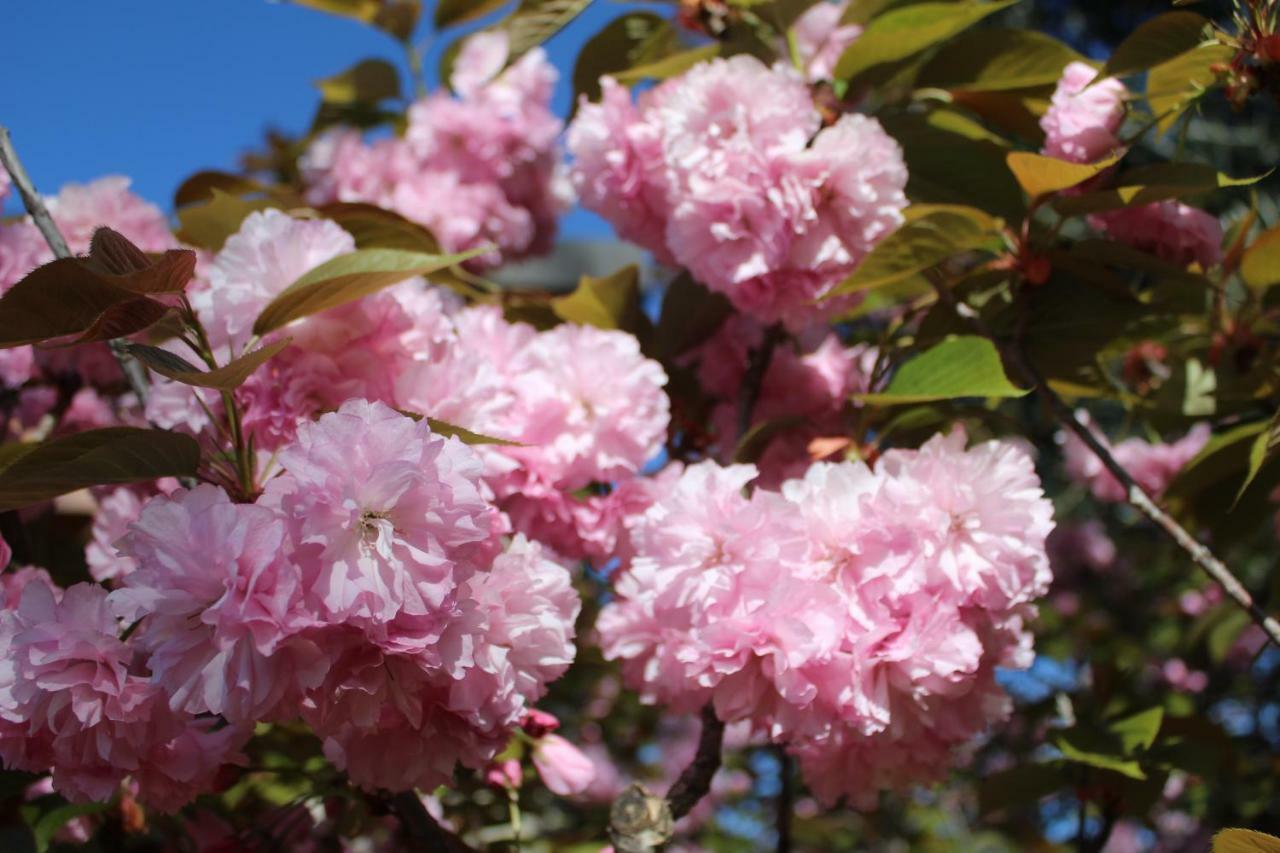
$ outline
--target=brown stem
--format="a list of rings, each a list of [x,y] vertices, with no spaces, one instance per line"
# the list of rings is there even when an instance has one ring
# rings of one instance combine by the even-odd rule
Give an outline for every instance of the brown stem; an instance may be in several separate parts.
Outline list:
[[[60,259],[71,257],[72,253],[14,149],[8,129],[0,125],[0,164],[9,174],[16,189],[32,219],[56,257]],[[113,339],[107,343],[140,404],[146,405],[148,384],[145,371],[141,364],[128,353],[125,340]]]
[[[779,762],[779,777],[780,785],[776,805],[776,826],[777,838],[775,850],[779,853],[790,853],[792,846],[791,828],[794,796],[792,774],[792,759],[783,746],[777,746],[776,751]]]
[[[690,812],[709,791],[714,776],[721,765],[721,748],[724,730],[724,725],[717,716],[712,705],[708,703],[701,711],[701,731],[695,757],[672,786],[667,796],[673,818],[678,820]]]
[[[739,439],[746,436],[752,425],[752,416],[761,391],[762,383],[774,350],[784,335],[781,325],[774,324],[765,330],[760,346],[750,352],[747,368],[742,379],[739,415]]]
[[[1206,546],[1198,541],[1174,519],[1161,509],[1086,425],[1077,418],[1074,412],[1051,387],[1026,356],[1021,346],[1011,347],[995,335],[972,310],[957,310],[957,315],[967,319],[971,326],[995,345],[1006,362],[1021,374],[1020,381],[1035,388],[1048,404],[1056,418],[1088,447],[1102,464],[1125,488],[1127,501],[1161,529],[1259,626],[1273,643],[1280,647],[1280,622],[1263,611],[1246,588],[1224,563]],[[931,281],[942,300],[955,309],[962,308],[944,283],[931,276]]]

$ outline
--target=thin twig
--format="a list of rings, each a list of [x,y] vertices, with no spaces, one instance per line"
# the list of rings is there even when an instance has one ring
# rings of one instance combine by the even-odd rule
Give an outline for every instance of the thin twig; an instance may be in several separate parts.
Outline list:
[[[930,280],[941,299],[950,306],[976,330],[995,345],[1006,362],[1017,370],[1021,382],[1031,385],[1045,399],[1056,418],[1088,447],[1102,464],[1125,488],[1127,501],[1161,529],[1261,628],[1272,642],[1280,647],[1280,623],[1261,609],[1247,589],[1222,561],[1158,506],[1124,467],[1119,464],[1109,450],[1050,386],[1026,356],[1021,346],[1011,347],[992,332],[975,312],[960,304],[944,283],[931,275]]]
[[[776,849],[777,853],[790,853],[792,847],[791,830],[794,797],[792,773],[792,759],[783,746],[775,747],[779,763],[779,777],[780,785],[776,805],[776,830],[777,834]]]
[[[393,795],[390,803],[392,810],[396,813],[410,838],[422,846],[418,849],[451,853],[473,853],[473,849],[457,836],[437,823],[414,791],[405,791]]]
[[[754,409],[761,392],[761,387],[775,348],[783,337],[783,331],[780,325],[776,324],[767,328],[764,332],[761,344],[750,352],[747,368],[742,378],[739,414],[739,437],[745,437],[751,427]]]
[[[0,164],[8,173],[27,211],[56,257],[60,259],[72,257],[72,252],[49,212],[15,150],[8,129],[0,125]],[[145,371],[141,364],[128,353],[125,340],[113,339],[107,343],[140,405],[146,405],[148,384]]]

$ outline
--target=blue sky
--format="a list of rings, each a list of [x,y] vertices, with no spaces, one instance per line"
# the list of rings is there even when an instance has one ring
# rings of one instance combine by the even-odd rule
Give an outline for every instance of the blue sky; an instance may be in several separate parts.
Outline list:
[[[358,23],[287,3],[264,0],[131,0],[62,2],[27,0],[20,14],[5,16],[5,82],[0,88],[0,123],[9,126],[17,148],[41,192],[52,193],[67,181],[86,181],[105,174],[128,174],[137,192],[168,211],[174,190],[187,175],[204,168],[233,169],[239,153],[258,142],[269,125],[298,132],[307,126],[320,97],[313,83],[372,55],[403,63],[398,45],[386,35]],[[563,115],[571,98],[567,81],[578,47],[607,22],[636,4],[598,0],[547,46],[563,75],[556,105]],[[578,212],[565,221],[566,234],[577,237],[602,232],[596,218]],[[426,66],[435,69],[444,43],[433,43]]]

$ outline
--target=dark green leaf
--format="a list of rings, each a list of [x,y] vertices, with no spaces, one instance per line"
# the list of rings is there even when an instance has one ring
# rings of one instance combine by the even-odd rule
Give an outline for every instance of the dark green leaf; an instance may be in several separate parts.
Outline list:
[[[315,82],[325,101],[336,104],[373,103],[390,99],[398,99],[401,95],[399,72],[395,66],[383,59],[364,59],[344,72]]]
[[[1203,41],[1210,26],[1205,18],[1195,13],[1186,11],[1175,11],[1162,14],[1143,22],[1117,46],[1101,73],[1101,77],[1122,77],[1148,70],[1177,57],[1196,47]]]
[[[86,431],[44,442],[26,452],[0,472],[0,511],[20,508],[94,485],[138,483],[168,476],[193,476],[200,459],[199,445],[192,437],[175,432],[127,427],[113,427]]]
[[[1256,290],[1262,290],[1280,281],[1280,225],[1261,233],[1245,251],[1240,262],[1240,275],[1248,286]]]
[[[619,71],[613,75],[619,82],[628,85],[649,79],[662,80],[679,75],[701,62],[714,58],[721,52],[718,44],[711,44],[678,52],[657,60]]]
[[[925,205],[912,205],[906,212],[907,221],[896,231],[880,242],[849,277],[831,291],[831,295],[863,291],[896,283],[916,275],[960,253],[999,244],[1001,221],[975,208],[955,205]]]
[[[511,0],[437,0],[434,17],[435,26],[439,29],[482,17],[498,10],[508,4]]]
[[[578,53],[573,72],[574,109],[584,96],[590,102],[600,98],[600,78],[667,57],[676,51],[679,45],[675,30],[667,20],[649,12],[638,12],[616,18],[591,38]]]
[[[1071,196],[1060,197],[1054,201],[1054,208],[1064,215],[1076,215],[1126,207],[1138,206],[1173,198],[1182,198],[1211,191],[1215,189],[1253,185],[1268,176],[1270,172],[1255,177],[1233,178],[1206,164],[1170,162],[1131,169],[1117,176],[1108,189]]]
[[[979,785],[979,814],[984,816],[1008,807],[1034,804],[1041,798],[1069,785],[1069,777],[1055,764],[1042,763],[1021,765],[986,776]]]
[[[1195,48],[1155,66],[1147,73],[1146,96],[1151,111],[1158,119],[1158,128],[1163,134],[1170,129],[1185,109],[1217,81],[1219,75],[1213,69],[1214,65],[1225,64],[1233,59],[1236,50],[1226,45],[1210,44]]]
[[[696,281],[687,273],[682,273],[671,282],[663,298],[658,324],[653,339],[653,356],[662,361],[667,361],[684,353],[703,342],[715,332],[733,311],[725,296],[710,291]]]
[[[1048,35],[1034,31],[994,28],[984,28],[965,33],[941,48],[919,73],[916,84],[920,88],[927,87],[980,91],[1017,89],[1057,83],[1066,64],[1083,59],[1076,51]]]
[[[592,0],[522,0],[516,10],[504,23],[509,35],[510,60],[514,60],[529,50],[542,44],[552,37],[586,8]]]

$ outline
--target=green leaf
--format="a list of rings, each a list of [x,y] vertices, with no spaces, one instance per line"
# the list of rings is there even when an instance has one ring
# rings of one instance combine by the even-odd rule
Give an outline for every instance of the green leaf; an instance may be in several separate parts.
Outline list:
[[[450,26],[479,18],[496,11],[508,4],[509,0],[437,0],[434,17],[434,22],[437,29],[443,29]]]
[[[650,79],[662,80],[679,75],[701,62],[709,60],[719,55],[720,49],[719,44],[711,44],[682,51],[654,61],[627,69],[620,70],[613,75],[618,82],[627,85]]]
[[[908,58],[967,29],[984,18],[1013,4],[1016,0],[999,0],[989,3],[967,2],[923,2],[889,11],[872,20],[858,39],[840,57],[834,73],[834,79],[847,81],[875,66]]]
[[[316,85],[320,90],[325,101],[336,104],[371,103],[400,98],[401,92],[399,72],[395,66],[383,59],[365,59],[339,74],[317,81]]]
[[[1216,83],[1219,75],[1212,69],[1215,65],[1229,63],[1235,55],[1234,48],[1221,44],[1210,44],[1197,47],[1154,67],[1148,72],[1145,93],[1151,111],[1158,119],[1157,125],[1160,133],[1166,133],[1190,104]]]
[[[1246,475],[1236,495],[1233,507],[1239,502],[1261,469],[1280,447],[1280,412],[1278,412],[1266,427],[1259,433],[1251,444]]]
[[[579,51],[572,75],[574,96],[572,102],[575,109],[584,96],[589,102],[600,99],[600,78],[670,56],[679,46],[675,30],[668,21],[652,13],[643,12],[629,14],[615,19],[593,36]]]
[[[434,235],[421,225],[393,212],[371,204],[352,202],[338,202],[318,207],[317,211],[322,217],[332,220],[353,236],[358,249],[382,248],[387,249],[398,249],[431,254],[440,254],[440,247]]]
[[[224,365],[212,370],[202,370],[179,356],[166,350],[142,344],[128,344],[128,351],[154,371],[170,379],[187,385],[229,391],[236,389],[264,363],[291,344],[291,339],[285,338],[267,344]]]
[[[864,291],[896,283],[916,275],[960,253],[996,244],[1000,239],[1001,221],[975,208],[955,205],[926,205],[912,205],[906,212],[907,221],[896,231],[877,244],[850,276],[832,290],[830,295]]]
[[[168,476],[193,476],[200,461],[199,445],[192,437],[175,432],[127,427],[112,427],[86,431],[46,441],[27,451],[0,472],[0,511],[16,509],[95,485],[138,483]]]
[[[214,188],[211,192],[211,200],[202,204],[193,204],[176,211],[181,227],[177,236],[185,243],[215,252],[221,249],[227,238],[237,232],[245,218],[252,212],[281,207],[277,202],[266,199],[249,200]]]
[[[907,195],[913,202],[971,206],[1011,221],[1021,220],[1025,214],[1025,201],[1021,188],[1004,165],[1008,146],[976,122],[959,112],[948,109],[936,109],[926,116],[914,115],[886,116],[882,122],[886,130],[900,143],[908,169]]]
[[[510,61],[514,60],[529,50],[546,42],[590,5],[591,0],[522,0],[516,10],[506,21],[505,26],[509,35]]]
[[[1151,747],[1160,731],[1164,716],[1164,708],[1157,706],[1112,722],[1108,726],[1108,730],[1120,739],[1121,746],[1126,756],[1137,751],[1145,751]]]
[[[253,328],[254,334],[263,335],[298,319],[356,300],[411,277],[426,275],[461,263],[486,251],[485,246],[467,252],[448,255],[429,254],[395,249],[363,249],[334,258],[305,274],[271,301],[258,316]]]
[[[1019,89],[1056,83],[1066,65],[1084,58],[1067,45],[1045,34],[1030,30],[985,28],[963,34],[943,47],[922,69],[916,79],[916,88],[926,87],[975,91],[993,91]]]
[[[71,335],[91,333],[91,339],[102,339],[97,335],[105,324],[114,328],[128,325],[128,317],[141,316],[146,309],[139,304],[150,302],[125,289],[115,286],[89,268],[82,259],[64,258],[41,266],[20,280],[0,297],[0,348],[16,347]],[[103,319],[114,308],[117,312]]]
[[[911,403],[970,397],[991,397],[1002,398],[1023,396],[1030,391],[1014,386],[1006,377],[1000,357],[991,341],[978,336],[956,336],[948,339],[912,359],[898,370],[883,393],[857,395],[854,399],[881,404]]]
[[[668,361],[702,343],[718,329],[732,312],[729,302],[723,295],[712,292],[697,282],[686,272],[679,275],[669,284],[662,302],[659,319],[653,338],[652,355],[659,360]]]
[[[1237,828],[1223,829],[1213,836],[1211,853],[1280,853],[1280,838],[1253,830]]]
[[[1260,234],[1243,254],[1240,264],[1240,276],[1251,289],[1260,290],[1280,282],[1280,226],[1275,226]]]
[[[296,4],[332,14],[357,20],[382,30],[405,43],[411,38],[421,11],[421,0],[293,0]]]
[[[1118,741],[1078,727],[1061,733],[1052,742],[1062,752],[1065,759],[1072,762],[1115,772],[1127,777],[1138,780],[1145,780],[1147,776],[1139,762],[1120,753]]]
[[[1196,47],[1204,40],[1211,23],[1196,12],[1175,11],[1162,14],[1143,22],[1119,44],[1101,72],[1100,77],[1121,77],[1146,71],[1175,58]]]
[[[634,332],[640,328],[643,317],[639,295],[639,269],[634,265],[629,265],[608,276],[600,278],[582,277],[577,288],[567,296],[557,297],[551,300],[552,309],[559,318],[567,322],[607,329],[621,329]]]
[[[1029,197],[1035,198],[1079,185],[1114,165],[1121,158],[1112,157],[1090,164],[1080,164],[1028,152],[1011,152],[1006,159],[1007,165]]]
[[[1254,177],[1233,178],[1206,164],[1170,162],[1131,169],[1118,175],[1108,189],[1055,199],[1054,208],[1063,215],[1077,215],[1133,206],[1138,206],[1173,198],[1182,198],[1218,189],[1253,185],[1270,175],[1271,171]]]

